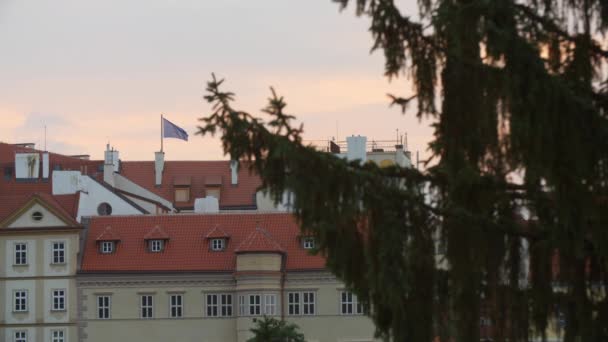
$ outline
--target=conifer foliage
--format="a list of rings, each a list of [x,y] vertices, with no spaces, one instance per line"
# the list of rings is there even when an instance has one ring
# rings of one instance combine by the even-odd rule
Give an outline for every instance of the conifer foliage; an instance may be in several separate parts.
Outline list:
[[[434,160],[424,171],[349,162],[307,146],[302,139],[302,127],[294,127],[285,111],[286,102],[273,91],[266,108],[267,122],[233,107],[234,94],[220,90],[221,81],[214,77],[208,84],[206,100],[213,104],[213,114],[202,119],[200,135],[220,133],[224,150],[235,159],[251,161],[251,168],[261,176],[265,190],[278,202],[286,192],[293,194],[292,208],[304,231],[314,236],[332,271],[368,303],[379,336],[399,341],[426,342],[434,340],[467,342],[480,340],[480,322],[491,322],[491,338],[495,341],[524,341],[543,337],[549,328],[560,328],[565,341],[608,341],[608,148],[606,46],[603,36],[608,26],[608,0],[419,0],[417,20],[404,14],[392,0],[338,0],[343,8],[353,5],[358,15],[370,17],[373,49],[384,52],[386,77],[398,77],[404,73],[412,79],[418,116],[434,121],[435,135],[430,145]],[[404,108],[413,99],[392,96],[393,103]],[[447,246],[444,263],[436,253],[436,244]],[[522,208],[531,215],[522,220]]]

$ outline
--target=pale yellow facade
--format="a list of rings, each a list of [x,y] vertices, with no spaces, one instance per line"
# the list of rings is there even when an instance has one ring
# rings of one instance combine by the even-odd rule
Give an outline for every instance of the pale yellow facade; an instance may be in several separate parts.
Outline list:
[[[27,342],[59,342],[77,341],[77,333],[76,322],[77,318],[76,283],[77,258],[79,249],[79,228],[72,227],[41,204],[36,202],[22,211],[19,216],[0,226],[0,317],[0,341],[14,342],[25,336]],[[43,214],[38,220],[34,220],[35,214]],[[61,247],[60,252],[52,247]]]
[[[329,273],[324,271],[281,272],[281,255],[269,253],[257,254],[241,254],[237,256],[237,268],[235,273],[193,273],[189,274],[171,273],[145,274],[82,274],[78,276],[81,340],[89,342],[114,341],[155,341],[240,342],[245,341],[252,336],[249,330],[254,324],[254,320],[265,314],[298,324],[308,341],[356,342],[373,341],[374,326],[369,318],[361,314],[342,314],[340,296],[345,287]],[[209,295],[231,295],[231,314],[227,317],[209,316]],[[178,318],[171,318],[171,297],[177,294],[183,297],[182,316]],[[152,318],[142,318],[142,296],[152,296]],[[108,318],[99,318],[99,297],[109,297],[110,309]],[[310,314],[304,314],[302,299],[304,293],[312,293],[314,308]],[[298,293],[299,299],[297,303],[292,300],[292,306],[298,305],[299,314],[290,314],[289,303],[290,294]],[[254,305],[249,305],[250,297],[260,299],[259,313]]]

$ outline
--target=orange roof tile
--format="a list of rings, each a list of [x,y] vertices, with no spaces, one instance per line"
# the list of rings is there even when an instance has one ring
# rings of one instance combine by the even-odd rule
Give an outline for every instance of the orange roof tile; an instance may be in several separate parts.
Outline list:
[[[167,240],[169,239],[169,235],[158,225],[157,225],[149,231],[144,237],[144,240]]]
[[[216,225],[212,230],[207,233],[205,237],[208,239],[217,238],[230,238],[230,236],[218,225]]]
[[[119,241],[121,240],[119,235],[114,232],[111,226],[107,226],[97,237],[95,240],[96,242],[99,241]]]
[[[325,268],[325,260],[322,256],[309,254],[307,250],[303,249],[297,238],[300,230],[293,216],[286,213],[263,214],[255,213],[232,213],[228,214],[195,214],[91,217],[84,248],[81,272],[234,272],[236,268],[237,247],[241,248],[241,252],[248,249],[261,251],[259,247],[281,250],[284,254],[285,266],[287,270],[319,270]],[[149,253],[143,237],[156,225],[161,226],[171,238],[162,253]],[[104,233],[107,226],[111,226],[112,233],[120,236],[121,242],[113,254],[101,254],[96,247],[97,237]],[[223,252],[211,251],[206,235],[218,226],[231,238]]]
[[[269,233],[260,227],[256,227],[256,228],[235,250],[236,253],[257,252],[278,252],[283,253],[284,249],[271,237]]]

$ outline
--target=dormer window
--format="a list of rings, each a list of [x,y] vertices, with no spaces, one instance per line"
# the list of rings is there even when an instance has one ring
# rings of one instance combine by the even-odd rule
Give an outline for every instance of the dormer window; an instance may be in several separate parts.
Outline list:
[[[225,249],[225,239],[223,238],[215,238],[211,239],[211,250],[214,251],[221,251]]]
[[[161,252],[164,248],[164,240],[149,240],[149,248],[150,252],[152,252],[156,253]]]
[[[173,183],[175,191],[175,202],[190,202],[191,184],[191,178],[188,176],[179,176],[175,177]]]
[[[113,241],[102,241],[100,244],[100,252],[103,254],[110,254],[114,252],[115,248],[115,242]]]
[[[314,249],[315,247],[315,241],[313,237],[304,237],[302,240],[302,245],[304,249]]]

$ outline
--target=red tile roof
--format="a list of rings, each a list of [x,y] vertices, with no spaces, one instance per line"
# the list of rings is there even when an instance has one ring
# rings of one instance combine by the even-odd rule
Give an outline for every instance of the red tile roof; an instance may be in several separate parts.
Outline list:
[[[24,207],[27,203],[36,198],[43,202],[52,210],[53,210],[70,224],[79,225],[75,220],[77,214],[79,194],[61,195],[51,195],[47,193],[34,193],[30,194],[12,194],[0,196],[0,223]]]
[[[267,246],[279,247],[284,253],[287,270],[319,270],[325,268],[325,260],[322,256],[309,254],[298,241],[299,229],[292,215],[284,213],[263,214],[253,213],[232,213],[228,214],[198,214],[92,217],[85,243],[81,272],[226,272],[235,272],[237,247],[243,246],[240,252],[244,252],[245,247],[254,253],[259,246],[260,252],[267,251]],[[157,225],[161,226],[171,238],[162,253],[152,253],[148,252],[144,238],[151,228]],[[115,254],[100,254],[96,247],[97,238],[104,233],[108,225],[113,233],[121,236]],[[209,246],[210,240],[205,237],[218,226],[231,237],[225,250],[220,252],[210,250]]]
[[[101,241],[119,241],[121,240],[119,235],[114,232],[111,226],[107,226],[96,238],[95,240],[96,242]]]
[[[169,240],[169,235],[158,225],[153,228],[144,236],[144,240]]]
[[[156,187],[154,161],[123,161],[121,165],[121,174],[137,184],[173,203],[175,202],[175,187],[174,180],[181,180],[185,177],[189,177],[191,190],[190,201],[179,205],[180,208],[192,208],[195,199],[205,197],[207,184],[210,179],[214,183],[220,182],[221,186],[219,203],[220,208],[233,207],[246,207],[255,205],[255,194],[261,182],[258,176],[249,172],[247,165],[242,162],[239,168],[237,185],[232,185],[230,181],[231,177],[230,161],[165,161],[161,187]]]
[[[244,240],[241,243],[235,250],[235,253],[258,252],[275,252],[284,253],[285,251],[272,237],[269,233],[260,227],[256,227],[256,229]]]
[[[217,238],[229,238],[230,236],[218,225],[217,225],[207,233],[205,237],[208,239]]]

